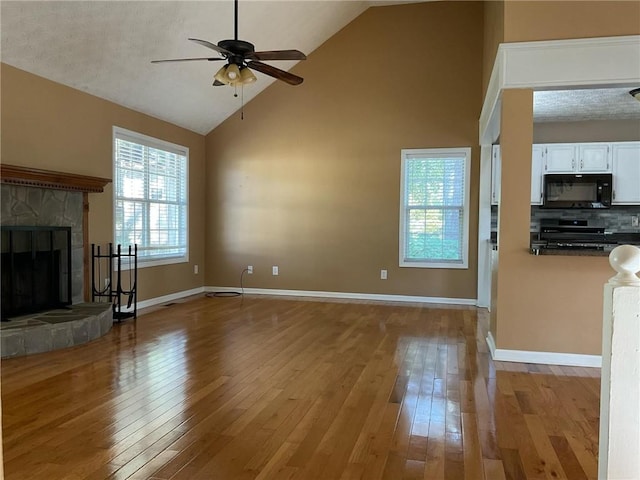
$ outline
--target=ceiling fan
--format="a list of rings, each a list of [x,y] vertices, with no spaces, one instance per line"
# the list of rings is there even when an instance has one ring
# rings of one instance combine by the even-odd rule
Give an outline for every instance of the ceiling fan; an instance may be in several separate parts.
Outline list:
[[[209,57],[155,60],[150,63],[197,61],[224,61],[228,62],[215,74],[213,85],[218,86],[226,85],[239,86],[255,82],[256,78],[250,70],[255,70],[292,85],[298,85],[303,82],[303,78],[262,62],[272,60],[305,60],[307,55],[297,50],[280,50],[256,52],[254,45],[249,42],[238,39],[238,0],[234,0],[234,39],[223,40],[215,44],[205,40],[189,38],[189,40],[209,48],[219,53],[221,57]]]

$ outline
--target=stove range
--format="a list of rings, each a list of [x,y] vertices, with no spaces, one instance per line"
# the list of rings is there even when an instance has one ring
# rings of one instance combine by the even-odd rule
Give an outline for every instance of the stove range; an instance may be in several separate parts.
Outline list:
[[[610,251],[618,244],[606,241],[605,228],[603,224],[595,221],[568,219],[561,219],[559,220],[547,220],[542,222],[537,239],[532,241],[532,249],[535,253],[542,249],[562,249],[577,250]]]

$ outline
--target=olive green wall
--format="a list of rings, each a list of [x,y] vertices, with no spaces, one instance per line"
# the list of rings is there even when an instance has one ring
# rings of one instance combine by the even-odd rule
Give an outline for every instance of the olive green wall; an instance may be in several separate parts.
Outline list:
[[[477,209],[479,160],[478,127],[482,92],[483,6],[482,2],[430,2],[418,4],[371,8],[294,67],[293,72],[306,78],[298,88],[281,83],[274,84],[246,106],[243,121],[237,113],[207,135],[207,265],[206,284],[212,286],[237,286],[242,269],[253,264],[255,274],[244,278],[244,286],[263,288],[391,294],[476,299]],[[400,156],[402,148],[428,148],[472,146],[470,246],[469,270],[405,268],[398,267]],[[380,269],[388,269],[388,280],[380,280]],[[279,266],[280,276],[271,276],[271,266]]]
[[[108,178],[113,178],[112,141],[112,129],[114,125],[188,147],[189,151],[189,200],[190,210],[189,221],[190,259],[189,263],[139,269],[139,301],[203,286],[204,248],[204,192],[205,142],[203,136],[82,92],[17,69],[2,63],[1,72],[1,115],[2,137],[0,161],[6,164]],[[89,243],[106,244],[113,241],[113,191],[110,183],[104,193],[89,194],[90,213],[89,218]],[[193,264],[201,266],[200,275],[193,275]]]

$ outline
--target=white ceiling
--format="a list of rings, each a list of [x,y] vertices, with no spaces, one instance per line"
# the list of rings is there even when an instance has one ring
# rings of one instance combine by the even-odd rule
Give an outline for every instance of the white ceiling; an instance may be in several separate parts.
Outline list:
[[[1,57],[4,63],[184,127],[202,134],[207,133],[240,108],[240,99],[233,97],[233,87],[212,87],[213,76],[221,62],[195,62],[151,64],[150,60],[187,57],[217,57],[216,52],[186,40],[190,37],[216,42],[234,37],[233,0],[212,1],[2,1],[0,5]],[[357,1],[241,1],[239,5],[239,38],[255,43],[257,50],[298,49],[307,55],[373,4],[394,3]],[[244,89],[246,103],[274,80],[257,72],[258,82]],[[280,68],[289,69],[295,62],[267,62]]]
[[[233,36],[233,1],[2,1],[0,2],[1,58],[4,63],[167,121],[205,135],[240,108],[240,99],[234,96],[232,87],[212,87],[212,78],[221,62],[195,62],[150,64],[155,59],[216,56],[215,52],[186,39],[192,37],[216,42]],[[296,49],[309,54],[370,6],[413,2],[417,1],[298,0],[294,1],[239,0],[239,38],[255,43],[257,50]],[[535,92],[535,121],[629,118],[640,119],[640,102],[635,101],[625,89]],[[257,72],[258,82],[245,88],[243,101],[248,102],[275,80]],[[289,69],[295,62],[268,62],[280,68]]]

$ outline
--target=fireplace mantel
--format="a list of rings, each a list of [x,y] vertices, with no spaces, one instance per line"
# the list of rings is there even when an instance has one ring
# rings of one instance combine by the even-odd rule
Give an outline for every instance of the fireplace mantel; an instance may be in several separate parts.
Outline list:
[[[0,181],[3,183],[54,189],[76,191],[86,193],[100,193],[104,191],[104,187],[113,180],[112,179],[80,175],[62,172],[44,170],[4,164],[0,164]]]
[[[112,181],[111,179],[38,169],[4,164],[0,164],[0,183],[11,184],[19,186],[71,191],[82,193],[83,199],[83,216],[82,221],[83,241],[84,297],[85,301],[89,301],[90,295],[90,289],[89,276],[90,268],[89,245],[89,193],[102,193],[106,185]]]

